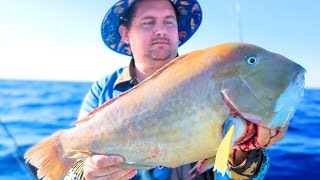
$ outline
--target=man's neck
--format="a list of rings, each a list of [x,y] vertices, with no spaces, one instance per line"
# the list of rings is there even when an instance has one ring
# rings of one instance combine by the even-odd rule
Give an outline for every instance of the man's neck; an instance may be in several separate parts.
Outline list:
[[[154,61],[152,62],[135,62],[135,72],[138,82],[140,82],[147,78],[157,71],[157,70],[161,68],[170,61]]]

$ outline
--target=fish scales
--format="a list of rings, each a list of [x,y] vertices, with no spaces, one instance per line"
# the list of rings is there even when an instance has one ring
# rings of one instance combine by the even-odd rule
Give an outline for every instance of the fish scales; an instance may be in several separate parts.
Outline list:
[[[80,149],[100,154],[119,154],[129,161],[141,164],[154,165],[164,165],[170,167],[175,167],[179,165],[205,158],[209,156],[213,156],[216,150],[212,147],[217,147],[222,138],[221,128],[229,112],[226,106],[223,112],[220,107],[224,104],[221,97],[216,94],[218,90],[215,83],[211,80],[213,75],[208,66],[201,66],[208,70],[203,71],[200,67],[198,72],[187,69],[193,77],[188,76],[184,79],[182,75],[186,69],[180,67],[183,65],[190,67],[191,62],[183,62],[175,61],[174,64],[169,64],[170,68],[176,64],[177,68],[165,75],[167,68],[157,76],[157,78],[151,79],[146,83],[124,95],[125,98],[119,99],[110,105],[108,109],[104,109],[96,113],[88,123],[87,121],[83,129],[73,129],[78,132],[84,132],[88,129],[93,129],[85,134],[95,134],[94,137],[95,142],[90,144],[103,144],[93,149],[85,144],[79,143],[79,147],[68,147],[69,143],[65,145],[65,149]],[[70,134],[77,135],[71,139],[80,139],[82,135],[78,138],[78,133],[70,131]],[[204,59],[199,59],[206,62],[203,63],[209,63]],[[161,82],[165,83],[165,85],[158,84]],[[129,107],[123,104],[131,104]],[[180,156],[185,156],[190,158],[183,158]],[[206,144],[202,143],[205,138]],[[153,151],[154,147],[159,150]],[[213,108],[218,105],[220,108]]]

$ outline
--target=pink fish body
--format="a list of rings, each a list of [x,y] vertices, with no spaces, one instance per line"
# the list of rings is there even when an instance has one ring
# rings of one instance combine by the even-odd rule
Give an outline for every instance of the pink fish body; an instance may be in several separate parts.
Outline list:
[[[242,118],[237,122],[234,138],[238,142],[251,135],[246,133],[247,122],[258,124],[269,128],[281,128],[291,119],[296,108],[303,96],[304,80],[304,70],[301,66],[282,56],[253,45],[248,44],[230,43],[188,53],[175,59],[140,84],[116,98],[107,102],[82,119],[78,120],[75,127],[58,132],[31,148],[25,155],[26,159],[39,168],[38,177],[44,177],[44,179],[62,179],[79,157],[94,154],[113,154],[122,156],[125,160],[124,166],[140,169],[148,169],[159,166],[175,167],[215,156],[220,143],[224,137],[223,133],[225,122],[231,117],[237,116]]]

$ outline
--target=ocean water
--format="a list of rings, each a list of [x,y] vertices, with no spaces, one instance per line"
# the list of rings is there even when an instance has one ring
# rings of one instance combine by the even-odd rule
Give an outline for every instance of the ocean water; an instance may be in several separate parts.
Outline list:
[[[85,95],[90,88],[92,82],[64,82],[42,81],[28,81],[0,80],[0,167],[0,180],[32,179],[33,178],[29,171],[24,164],[22,155],[29,147],[60,129],[68,128],[72,122],[76,119],[81,103]],[[305,97],[291,122],[287,133],[284,139],[280,142],[268,149],[271,163],[266,179],[319,179],[320,173],[318,169],[320,165],[320,90],[312,89],[306,89],[305,93]]]

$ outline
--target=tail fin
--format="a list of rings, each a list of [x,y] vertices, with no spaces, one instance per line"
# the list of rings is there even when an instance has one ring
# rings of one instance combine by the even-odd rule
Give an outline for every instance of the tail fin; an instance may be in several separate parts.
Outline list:
[[[52,179],[63,179],[63,178],[76,161],[76,159],[70,158],[65,153],[62,148],[60,143],[59,138],[63,131],[60,131],[41,142],[37,144],[27,151],[25,155],[25,159],[38,168],[37,175],[39,179],[43,178],[43,180]]]

